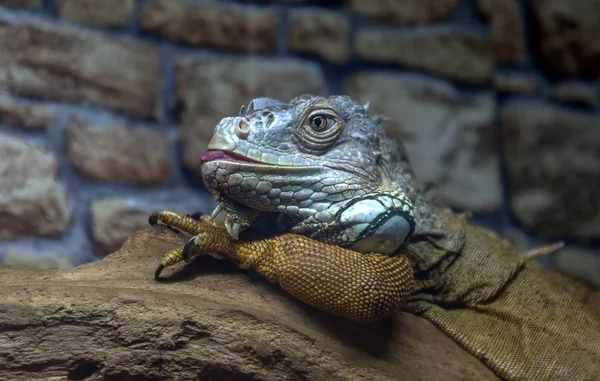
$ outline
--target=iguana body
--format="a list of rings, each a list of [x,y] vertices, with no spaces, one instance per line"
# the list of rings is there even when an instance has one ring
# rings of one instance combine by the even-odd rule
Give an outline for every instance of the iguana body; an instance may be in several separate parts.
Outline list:
[[[243,268],[252,268],[303,301],[331,313],[366,323],[386,317],[401,308],[427,318],[506,380],[600,380],[600,318],[584,305],[590,290],[575,282],[544,269],[517,252],[514,247],[487,230],[469,225],[465,218],[431,204],[416,187],[406,156],[400,146],[384,136],[376,117],[369,116],[367,109],[347,97],[302,96],[286,104],[266,98],[257,99],[237,117],[226,118],[217,126],[207,154],[201,156],[204,182],[220,203],[218,211],[225,210],[225,225],[205,217],[195,220],[166,212],[153,215],[151,223],[162,222],[194,235],[186,246],[167,253],[158,271],[192,254],[222,253]],[[247,228],[259,227],[262,217],[278,213],[279,234],[261,238],[236,239]]]

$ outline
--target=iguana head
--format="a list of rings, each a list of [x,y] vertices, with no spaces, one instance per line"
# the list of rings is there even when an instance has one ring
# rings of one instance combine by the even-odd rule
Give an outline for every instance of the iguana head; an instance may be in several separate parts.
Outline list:
[[[268,98],[255,98],[247,108],[243,107],[238,116],[224,118],[216,127],[207,152],[199,156],[202,166],[202,174],[206,187],[218,198],[229,198],[254,209],[265,211],[279,211],[302,217],[307,217],[327,208],[332,204],[352,198],[357,192],[366,193],[380,185],[381,175],[379,166],[381,133],[378,124],[373,121],[365,107],[346,96],[321,97],[317,96],[301,96],[286,103]]]

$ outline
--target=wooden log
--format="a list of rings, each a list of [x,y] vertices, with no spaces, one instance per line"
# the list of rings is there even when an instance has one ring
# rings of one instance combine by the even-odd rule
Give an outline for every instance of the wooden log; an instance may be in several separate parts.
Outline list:
[[[165,271],[166,281],[158,282],[153,279],[154,270],[163,253],[185,242],[185,238],[163,227],[149,227],[140,230],[127,241],[119,251],[99,261],[67,270],[35,271],[0,265],[0,380],[286,380],[499,380],[492,372],[427,321],[403,312],[374,325],[360,325],[321,312],[298,301],[251,271],[242,271],[229,262],[207,257]]]

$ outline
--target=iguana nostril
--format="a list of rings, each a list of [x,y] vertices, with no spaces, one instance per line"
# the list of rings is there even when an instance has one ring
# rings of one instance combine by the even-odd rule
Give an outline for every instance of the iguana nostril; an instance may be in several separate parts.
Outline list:
[[[243,139],[247,138],[249,134],[250,128],[249,122],[244,118],[239,118],[235,125],[234,129],[235,133],[239,138]]]

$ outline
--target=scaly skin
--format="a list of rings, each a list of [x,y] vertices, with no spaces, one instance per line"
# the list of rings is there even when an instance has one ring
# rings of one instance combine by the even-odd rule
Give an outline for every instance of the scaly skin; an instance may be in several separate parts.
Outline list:
[[[514,247],[491,232],[469,224],[465,218],[432,204],[416,187],[406,156],[398,143],[385,137],[379,125],[381,118],[369,116],[367,109],[347,97],[302,96],[286,103],[264,98],[255,99],[237,118],[226,118],[217,126],[207,154],[201,156],[204,182],[221,204],[217,211],[225,213],[225,227],[214,229],[215,223],[203,218],[194,228],[183,219],[174,219],[176,227],[196,236],[168,258],[169,264],[193,254],[222,253],[243,268],[253,268],[300,299],[328,312],[366,323],[388,316],[398,307],[428,319],[506,380],[597,380],[600,373],[600,318],[585,305],[590,291],[580,284],[543,268],[516,251]],[[279,235],[256,240],[236,239],[245,229],[254,227],[261,214],[268,215],[279,212]]]
[[[223,254],[241,268],[254,270],[270,281],[278,284],[289,293],[306,303],[335,315],[342,316],[361,323],[369,323],[390,316],[408,299],[415,287],[411,264],[405,257],[391,257],[375,253],[363,254],[336,246],[322,243],[300,235],[289,233],[269,238],[247,241],[235,240],[223,226],[217,227],[207,220],[203,220],[197,224],[182,224],[186,218],[174,219],[169,211],[151,215],[151,223],[172,223],[172,226],[190,233],[197,233],[186,246],[177,248],[167,253],[159,266],[159,271],[180,259],[187,246],[196,255],[206,255],[216,252]]]

